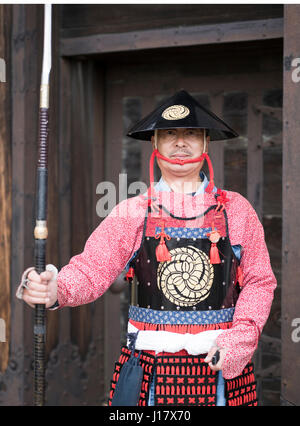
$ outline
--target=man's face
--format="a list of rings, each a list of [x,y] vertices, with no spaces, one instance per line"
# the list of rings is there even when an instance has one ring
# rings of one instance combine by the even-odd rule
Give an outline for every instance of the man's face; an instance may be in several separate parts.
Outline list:
[[[168,129],[158,130],[157,139],[157,148],[160,153],[166,157],[172,159],[178,158],[183,159],[190,159],[199,157],[202,155],[204,147],[204,132],[202,129],[192,128],[179,128],[177,129]],[[200,163],[189,163],[184,165],[172,164],[158,158],[158,164],[162,172],[167,171],[182,176],[186,173],[187,174],[192,172],[199,173],[203,165],[203,161]],[[206,137],[206,147],[205,152],[207,152],[207,148],[210,137]],[[154,138],[153,136],[152,141],[153,148],[155,148],[154,143]]]

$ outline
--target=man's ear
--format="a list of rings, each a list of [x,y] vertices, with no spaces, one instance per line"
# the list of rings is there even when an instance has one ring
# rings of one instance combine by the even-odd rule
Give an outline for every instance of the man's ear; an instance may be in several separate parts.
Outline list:
[[[153,149],[154,147],[154,136],[152,136],[151,138],[151,142]]]
[[[210,140],[210,136],[206,136],[206,148],[205,152],[208,153],[209,144]]]
[[[153,135],[151,138],[152,149],[154,150],[155,148],[155,139]]]

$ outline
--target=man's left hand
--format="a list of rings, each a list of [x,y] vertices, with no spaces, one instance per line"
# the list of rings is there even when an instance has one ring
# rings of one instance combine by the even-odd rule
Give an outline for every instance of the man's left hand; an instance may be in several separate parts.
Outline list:
[[[208,353],[204,361],[208,363],[212,371],[218,371],[222,369],[223,362],[226,355],[228,349],[224,348],[218,348],[217,346],[213,346]],[[212,358],[216,351],[219,351],[220,355],[219,360],[214,366],[212,363]]]

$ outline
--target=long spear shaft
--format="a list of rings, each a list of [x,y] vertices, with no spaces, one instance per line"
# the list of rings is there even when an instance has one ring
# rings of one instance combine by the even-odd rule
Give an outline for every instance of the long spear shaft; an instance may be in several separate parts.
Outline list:
[[[40,91],[39,124],[39,149],[37,169],[36,211],[36,225],[34,230],[35,246],[35,269],[39,274],[45,270],[46,264],[46,243],[48,234],[47,223],[47,203],[48,181],[48,150],[49,94],[49,81],[51,66],[51,24],[52,12],[50,4],[44,4],[44,36],[43,61]],[[46,330],[45,307],[44,303],[35,306],[34,335],[34,406],[42,406],[45,402],[45,350]]]

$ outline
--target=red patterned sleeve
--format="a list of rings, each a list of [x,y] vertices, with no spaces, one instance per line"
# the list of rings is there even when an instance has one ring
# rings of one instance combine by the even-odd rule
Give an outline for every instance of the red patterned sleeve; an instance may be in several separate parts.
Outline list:
[[[224,378],[229,379],[238,376],[252,357],[257,346],[260,335],[269,315],[271,306],[273,299],[273,294],[277,283],[271,267],[269,255],[265,241],[263,228],[254,209],[246,199],[240,195],[235,193],[230,193],[235,195],[232,198],[232,207],[228,209],[229,234],[231,239],[231,244],[242,244],[242,249],[241,266],[243,273],[243,287],[236,305],[234,315],[232,328],[223,332],[217,339],[217,345],[228,349],[223,365],[222,371]]]
[[[135,251],[137,250],[141,242],[143,226],[145,214],[145,208],[137,197],[124,201],[114,208],[110,214],[101,223],[90,236],[86,242],[83,252],[71,258],[68,264],[62,268],[57,277],[59,306],[76,306],[89,303],[100,297],[109,287],[123,270]]]

